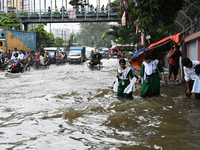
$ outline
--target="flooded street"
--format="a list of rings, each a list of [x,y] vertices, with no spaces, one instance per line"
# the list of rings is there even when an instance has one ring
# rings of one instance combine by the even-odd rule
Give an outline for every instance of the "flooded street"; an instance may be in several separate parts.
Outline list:
[[[112,90],[111,87],[115,79],[118,63],[118,59],[111,59],[107,60],[103,59],[103,68],[88,68],[86,62],[81,65],[72,64],[60,65],[61,66],[51,65],[48,70],[43,69],[37,70],[32,69],[28,72],[10,77],[5,77],[5,72],[0,72],[1,85],[0,94],[0,150],[36,150],[71,150],[73,149],[80,150],[84,149],[123,150],[165,149],[170,150],[192,150],[200,149],[200,101],[196,100],[192,96],[191,100],[185,100],[184,97],[185,84],[171,85],[166,85],[161,87],[161,95],[153,98],[140,98],[140,90],[135,91],[133,100],[118,99],[116,95]]]

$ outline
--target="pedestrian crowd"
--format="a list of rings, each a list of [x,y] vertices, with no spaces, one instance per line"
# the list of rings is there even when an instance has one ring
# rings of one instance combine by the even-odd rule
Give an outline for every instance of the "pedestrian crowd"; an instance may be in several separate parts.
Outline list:
[[[10,49],[6,55],[6,57],[9,62],[12,61],[18,64],[18,65],[24,63],[29,63],[29,65],[34,65],[38,66],[39,65],[44,65],[48,63],[50,63],[50,56],[49,52],[45,51],[40,51],[36,50],[36,52],[32,51],[25,51],[27,52],[20,50],[18,52],[17,48],[14,48],[14,51],[11,53]]]

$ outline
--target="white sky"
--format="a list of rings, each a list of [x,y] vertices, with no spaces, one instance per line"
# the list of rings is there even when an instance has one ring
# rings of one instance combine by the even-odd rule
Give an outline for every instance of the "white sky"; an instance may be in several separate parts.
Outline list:
[[[70,30],[70,32],[72,32],[72,28],[76,30],[80,29],[79,28],[78,23],[52,23],[51,25],[51,29],[55,28],[56,29],[64,29],[69,28]],[[103,4],[105,7],[109,1],[109,0],[104,0],[100,0],[100,8]],[[91,5],[92,3],[94,7],[95,8],[97,4],[97,0],[89,0],[89,4]],[[59,10],[60,10],[60,9],[62,5],[62,0],[58,0],[57,1],[57,3],[56,4]],[[46,6],[48,9],[48,6],[51,6],[51,0],[46,0]],[[45,26],[45,31],[46,29],[49,33],[50,31],[50,24],[47,24],[47,26]],[[56,7],[55,6],[55,0],[52,0],[52,8]],[[70,4],[67,4],[67,8],[72,8],[72,6]],[[45,8],[42,6],[44,6],[43,4],[44,0],[42,0],[42,4],[41,8]],[[66,0],[63,0],[64,2],[64,7],[65,5]],[[67,3],[69,3],[70,0],[67,0]],[[111,2],[115,0],[110,0],[110,3]],[[36,0],[36,4],[38,7],[37,3],[37,0]],[[34,1],[30,0],[32,1],[30,3]]]

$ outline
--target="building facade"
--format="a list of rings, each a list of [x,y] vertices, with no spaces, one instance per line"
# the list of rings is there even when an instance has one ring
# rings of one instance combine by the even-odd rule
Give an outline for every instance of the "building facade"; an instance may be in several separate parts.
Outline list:
[[[192,60],[196,60],[200,61],[200,31],[196,33],[195,33],[184,39],[184,57],[187,57],[191,59]]]
[[[58,37],[63,39],[64,40],[68,40],[70,36],[70,33],[65,30],[59,29],[57,29],[53,28],[52,30],[52,34],[53,33],[55,38]]]
[[[1,0],[0,3],[1,8],[0,6],[1,10],[2,11],[7,12],[16,10],[16,8],[19,10],[25,9],[25,0]]]

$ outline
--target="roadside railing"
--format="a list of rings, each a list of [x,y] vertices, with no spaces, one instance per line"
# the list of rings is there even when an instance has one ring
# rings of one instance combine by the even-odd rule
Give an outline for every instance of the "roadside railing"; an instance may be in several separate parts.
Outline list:
[[[83,9],[68,9],[62,8],[64,9],[38,9],[32,10],[32,11],[28,9],[29,10],[17,9],[7,10],[7,13],[13,11],[11,12],[15,12],[17,16],[17,18],[24,19],[22,18],[38,19],[47,18],[51,18],[52,21],[53,19],[54,18],[62,18],[62,20],[65,18],[69,17],[68,12],[71,11],[75,11],[76,17],[79,18],[96,17],[96,18],[101,17],[117,17],[119,9],[114,8],[106,9],[91,9],[87,10]],[[0,12],[0,18],[5,16],[7,14],[4,12]]]

